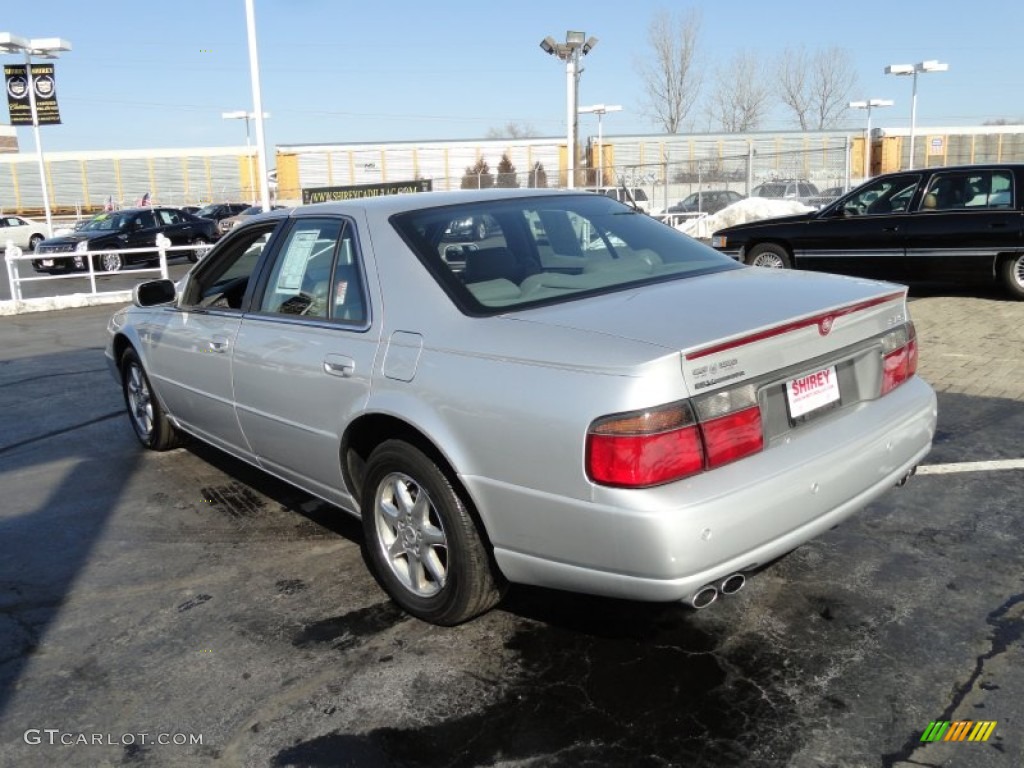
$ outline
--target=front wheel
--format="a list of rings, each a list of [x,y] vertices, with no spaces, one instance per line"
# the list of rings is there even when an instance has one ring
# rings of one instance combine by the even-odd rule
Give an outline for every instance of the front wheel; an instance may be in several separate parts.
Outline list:
[[[168,419],[152,390],[148,377],[137,354],[134,349],[128,348],[122,356],[120,366],[123,394],[131,423],[137,437],[143,446],[156,451],[165,451],[177,446],[181,441],[180,436]]]
[[[501,600],[503,581],[492,566],[479,530],[459,492],[437,463],[417,448],[401,440],[389,440],[377,447],[368,460],[361,508],[367,558],[380,584],[404,610],[422,620],[439,625],[450,626],[466,621],[490,609]]]
[[[98,259],[100,271],[104,271],[113,272],[120,271],[123,266],[123,261],[121,255],[116,253],[105,253]]]
[[[31,237],[29,241],[29,248],[31,251],[35,251],[40,243],[44,240],[44,236],[36,234]]]
[[[787,269],[792,267],[788,252],[783,246],[773,243],[762,243],[752,248],[746,258],[746,263],[751,266],[780,269]]]
[[[1011,296],[1019,300],[1024,300],[1024,254],[1017,254],[1017,255],[1004,258],[1000,266],[1001,278],[1004,286]]]

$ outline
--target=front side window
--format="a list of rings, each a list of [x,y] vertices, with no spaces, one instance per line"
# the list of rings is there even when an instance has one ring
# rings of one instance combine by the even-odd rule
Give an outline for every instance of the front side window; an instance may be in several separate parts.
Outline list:
[[[285,238],[278,252],[258,309],[265,313],[325,319],[335,319],[351,323],[363,323],[366,316],[353,228],[346,220],[334,218],[298,219]]]
[[[839,205],[843,215],[882,215],[906,211],[920,180],[919,174],[907,174],[878,179],[858,187],[856,191],[840,201]]]
[[[493,314],[510,309],[571,300],[650,282],[673,280],[741,267],[735,261],[648,216],[604,196],[582,193],[527,197],[418,210],[397,215],[391,219],[401,235],[457,305],[467,314]],[[452,220],[488,214],[497,224],[499,234],[489,236],[483,241],[457,247],[444,242],[444,233]]]
[[[270,222],[262,226],[251,228],[219,246],[193,273],[187,284],[181,303],[181,307],[212,308],[239,310],[243,307],[243,300],[265,247],[274,229],[280,222]]]

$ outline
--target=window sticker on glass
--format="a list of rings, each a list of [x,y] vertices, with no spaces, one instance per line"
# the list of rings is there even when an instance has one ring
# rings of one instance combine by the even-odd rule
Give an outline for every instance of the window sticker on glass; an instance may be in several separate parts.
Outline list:
[[[287,252],[284,257],[284,261],[278,277],[277,291],[289,290],[296,291],[301,287],[306,267],[319,236],[319,230],[295,232],[289,244]]]

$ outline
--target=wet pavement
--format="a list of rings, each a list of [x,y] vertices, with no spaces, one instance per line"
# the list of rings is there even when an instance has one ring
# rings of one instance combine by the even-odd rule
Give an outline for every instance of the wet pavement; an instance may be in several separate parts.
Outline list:
[[[442,629],[406,617],[388,601],[364,566],[357,521],[202,444],[158,456],[138,448],[101,353],[108,307],[0,318],[0,677],[0,765],[25,766],[731,766],[1018,766],[1024,763],[1024,601],[1021,503],[1024,469],[921,475],[831,532],[760,570],[741,592],[698,612],[674,605],[640,604],[517,587],[497,609],[464,626]],[[911,305],[924,346],[921,365],[939,384],[940,428],[928,465],[1024,458],[1024,394],[1015,394],[1024,377],[1024,306],[991,298],[927,295]],[[933,720],[997,721],[988,743],[920,743],[921,733]],[[997,397],[977,393],[977,374],[1005,358],[1007,384]],[[962,360],[958,376],[942,360]]]

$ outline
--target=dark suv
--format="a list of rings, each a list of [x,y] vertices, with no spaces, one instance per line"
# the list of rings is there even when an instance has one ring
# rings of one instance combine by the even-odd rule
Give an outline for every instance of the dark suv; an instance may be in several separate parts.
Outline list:
[[[821,196],[819,189],[811,182],[803,179],[778,179],[767,181],[755,187],[751,192],[750,198],[756,197],[791,200],[807,205],[811,205],[813,201]]]
[[[192,214],[198,217],[205,218],[218,221],[241,213],[251,206],[247,203],[211,203],[200,208]]]
[[[40,257],[32,261],[33,268],[39,272],[88,271],[87,253],[93,251],[147,248],[155,248],[157,236],[163,234],[174,245],[188,245],[203,246],[217,240],[216,221],[197,217],[175,208],[155,207],[125,209],[98,214],[70,234],[44,240],[36,247],[35,254]],[[95,271],[119,271],[124,265],[156,262],[159,257],[155,249],[131,253],[102,253],[92,256]],[[202,247],[188,253],[190,260],[197,261],[204,253]]]

